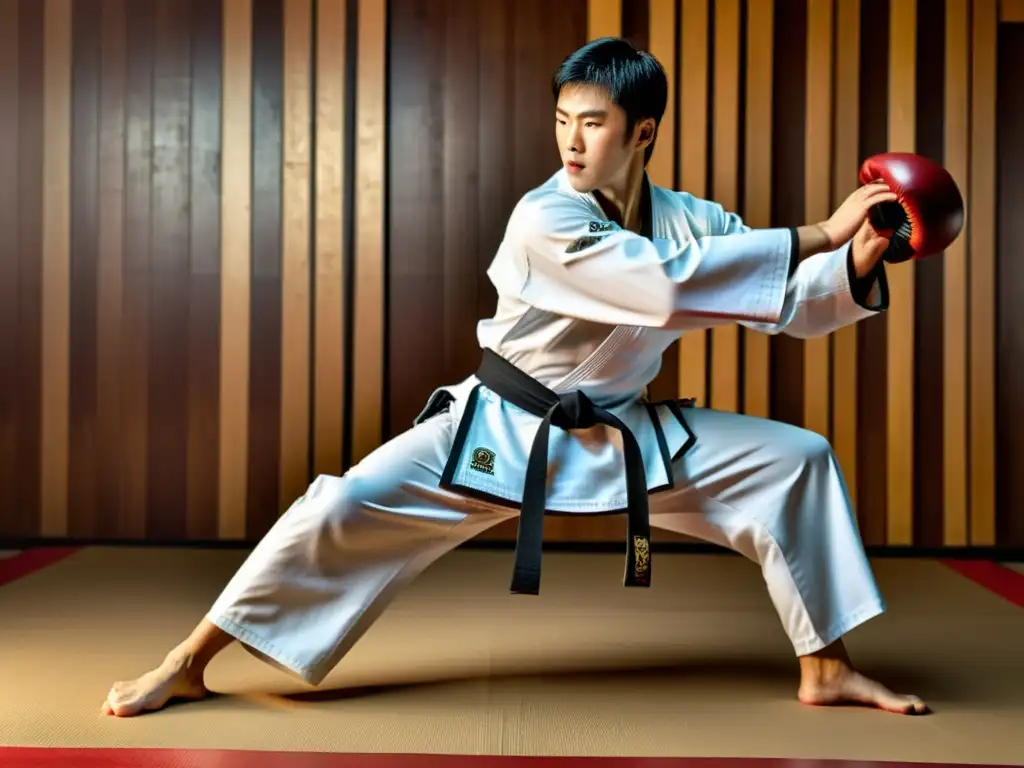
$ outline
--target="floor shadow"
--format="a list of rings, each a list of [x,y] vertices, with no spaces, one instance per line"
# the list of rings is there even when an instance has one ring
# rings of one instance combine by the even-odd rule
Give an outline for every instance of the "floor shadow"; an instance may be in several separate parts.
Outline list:
[[[442,670],[419,671],[409,668],[393,671],[379,682],[347,686],[343,684],[307,691],[283,694],[281,698],[298,703],[313,703],[350,700],[385,694],[482,680],[520,683],[526,685],[570,685],[575,689],[600,688],[603,692],[620,687],[632,689],[661,687],[680,688],[713,684],[753,690],[770,689],[795,695],[799,680],[799,668],[796,660],[789,661],[772,658],[694,658],[665,660],[658,663],[625,664],[619,656],[608,659],[588,659],[586,664],[529,661],[518,665],[514,660],[504,659],[488,674],[462,672],[452,667]],[[924,670],[876,668],[871,671],[892,687],[914,692],[925,697],[942,695],[931,676]]]

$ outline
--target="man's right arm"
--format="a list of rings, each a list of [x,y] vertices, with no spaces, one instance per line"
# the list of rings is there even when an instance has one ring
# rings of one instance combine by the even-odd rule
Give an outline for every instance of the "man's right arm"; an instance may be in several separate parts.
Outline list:
[[[692,238],[683,242],[659,238],[648,239],[598,217],[589,205],[566,196],[554,195],[521,204],[511,218],[508,237],[522,248],[526,262],[520,295],[523,300],[543,310],[609,324],[671,328],[739,322],[774,323],[780,318],[785,300],[793,247],[793,230],[783,228],[750,230],[741,233]]]

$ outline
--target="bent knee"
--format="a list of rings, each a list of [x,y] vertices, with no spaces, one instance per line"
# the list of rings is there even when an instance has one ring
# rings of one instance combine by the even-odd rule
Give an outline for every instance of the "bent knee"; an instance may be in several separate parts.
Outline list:
[[[797,434],[792,442],[792,451],[794,455],[803,461],[813,463],[824,461],[830,461],[834,455],[832,446],[828,439],[816,432],[805,428],[797,428]]]
[[[830,465],[834,459],[834,451],[828,439],[818,433],[808,429],[786,424],[776,434],[770,445],[771,462],[786,473]]]
[[[428,531],[433,523],[451,524],[444,511],[422,500],[411,497],[407,487],[390,477],[351,472],[341,477],[325,476],[316,479],[302,501],[300,514],[307,528],[315,529],[319,536],[344,539],[347,547],[385,546],[389,536],[404,539],[414,535],[417,529]]]

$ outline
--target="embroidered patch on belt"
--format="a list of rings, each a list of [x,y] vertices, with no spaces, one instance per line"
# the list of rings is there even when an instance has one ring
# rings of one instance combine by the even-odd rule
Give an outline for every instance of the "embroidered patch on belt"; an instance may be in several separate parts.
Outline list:
[[[612,230],[615,226],[613,222],[591,221],[589,224],[589,232],[607,232]]]
[[[488,449],[479,447],[472,450],[470,468],[477,471],[490,475],[494,475],[495,453]]]
[[[634,558],[634,574],[637,581],[642,584],[647,583],[648,572],[650,565],[650,553],[649,542],[647,537],[633,536]]]
[[[584,236],[573,241],[566,249],[566,253],[575,253],[583,250],[599,242],[604,237],[592,236]]]

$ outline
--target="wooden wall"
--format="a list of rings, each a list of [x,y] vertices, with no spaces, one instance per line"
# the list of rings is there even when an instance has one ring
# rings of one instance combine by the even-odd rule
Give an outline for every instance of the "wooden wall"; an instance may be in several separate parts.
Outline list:
[[[1024,131],[1024,97],[1015,85],[1024,64],[1024,1],[1007,0],[392,0],[0,0],[0,271],[0,538],[93,538],[164,541],[257,539],[316,473],[337,474],[409,423],[435,385],[470,374],[476,364],[475,321],[495,308],[485,273],[517,197],[557,169],[548,82],[561,57],[592,36],[623,34],[654,53],[672,74],[673,96],[650,169],[656,182],[716,198],[758,226],[792,225],[823,218],[854,188],[860,159],[886,149],[916,151],[944,162],[960,182],[968,202],[968,229],[943,259],[889,269],[893,308],[886,314],[818,341],[769,338],[733,328],[686,335],[668,354],[654,394],[693,396],[708,404],[805,425],[830,437],[842,461],[869,545],[1024,547],[1024,432],[1009,425],[1024,423],[1024,310],[1016,295],[1024,285],[1024,153],[1012,144]],[[550,538],[619,540],[622,520],[552,521]]]

